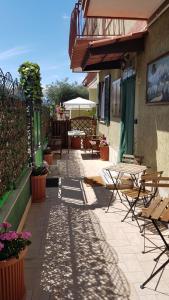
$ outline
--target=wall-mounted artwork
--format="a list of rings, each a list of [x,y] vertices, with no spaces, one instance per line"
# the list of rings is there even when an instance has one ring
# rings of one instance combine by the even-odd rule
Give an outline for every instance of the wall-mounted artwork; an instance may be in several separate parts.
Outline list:
[[[169,104],[169,54],[166,55],[161,57],[148,64],[147,69],[147,85],[146,98],[146,102],[149,104]]]

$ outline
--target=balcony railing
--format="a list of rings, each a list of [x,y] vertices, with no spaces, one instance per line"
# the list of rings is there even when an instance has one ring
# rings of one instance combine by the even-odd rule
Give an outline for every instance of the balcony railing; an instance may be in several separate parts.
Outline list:
[[[71,58],[72,51],[76,38],[86,38],[91,39],[104,38],[114,36],[124,35],[125,33],[125,27],[124,20],[120,19],[102,18],[84,18],[83,13],[82,7],[80,3],[77,3],[74,8],[71,15],[70,29],[69,44],[69,54]]]

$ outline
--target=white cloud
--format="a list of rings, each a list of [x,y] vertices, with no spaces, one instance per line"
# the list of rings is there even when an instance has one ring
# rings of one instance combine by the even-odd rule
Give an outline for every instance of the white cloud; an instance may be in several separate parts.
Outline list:
[[[25,48],[26,47],[16,47],[0,52],[0,59],[1,61],[9,59],[13,57],[14,57],[30,52],[30,50]]]

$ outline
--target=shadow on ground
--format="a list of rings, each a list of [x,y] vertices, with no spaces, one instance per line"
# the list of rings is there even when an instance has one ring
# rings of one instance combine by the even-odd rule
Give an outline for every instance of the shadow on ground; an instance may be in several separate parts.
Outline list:
[[[83,300],[110,299],[129,299],[130,292],[128,283],[122,272],[119,268],[117,255],[106,241],[98,220],[93,211],[86,207],[84,193],[81,183],[81,179],[75,178],[62,178],[60,182],[59,188],[47,188],[47,200],[42,204],[34,205],[31,209],[26,228],[27,230],[31,230],[33,234],[32,243],[26,261],[26,279],[28,292],[31,293],[32,300],[37,299],[63,299]]]

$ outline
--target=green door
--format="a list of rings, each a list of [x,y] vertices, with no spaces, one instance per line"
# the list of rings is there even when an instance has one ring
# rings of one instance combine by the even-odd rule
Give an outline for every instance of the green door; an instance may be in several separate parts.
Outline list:
[[[121,129],[120,148],[120,162],[123,155],[124,154],[133,154],[134,148],[134,117],[135,97],[135,75],[133,75],[121,81],[121,98],[122,102],[121,115]]]

